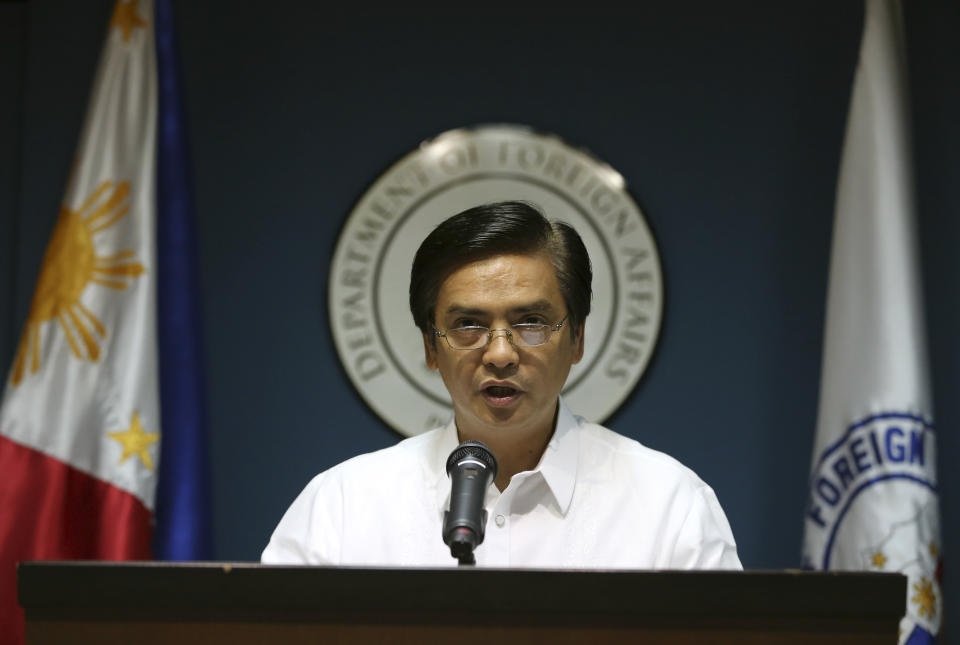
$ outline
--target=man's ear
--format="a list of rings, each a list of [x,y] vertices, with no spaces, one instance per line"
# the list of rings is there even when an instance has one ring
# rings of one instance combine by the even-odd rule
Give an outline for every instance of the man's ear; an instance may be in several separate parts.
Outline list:
[[[436,336],[432,334],[422,333],[425,353],[425,363],[430,370],[438,370],[436,342]]]
[[[584,350],[584,331],[585,325],[581,323],[575,331],[575,335],[573,340],[575,347],[572,364],[578,363],[582,358]]]

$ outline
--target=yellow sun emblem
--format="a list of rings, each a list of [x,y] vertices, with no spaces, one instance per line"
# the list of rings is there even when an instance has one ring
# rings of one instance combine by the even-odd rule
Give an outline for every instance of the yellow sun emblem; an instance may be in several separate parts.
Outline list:
[[[113,225],[128,213],[129,207],[124,203],[130,192],[129,182],[114,183],[107,180],[75,211],[63,206],[45,254],[25,327],[19,344],[12,374],[12,384],[16,387],[23,379],[29,354],[30,373],[36,373],[40,367],[39,344],[40,327],[43,323],[56,319],[64,333],[75,357],[96,362],[100,357],[100,346],[90,327],[104,340],[107,332],[103,324],[79,299],[90,282],[120,290],[128,288],[126,280],[135,278],[146,271],[142,264],[132,260],[134,253],[129,250],[106,256],[97,256],[93,238],[95,234]]]
[[[913,589],[916,593],[910,601],[919,605],[918,613],[921,616],[927,615],[930,620],[936,615],[936,596],[933,589],[932,581],[927,581],[925,577],[921,577],[921,583],[912,585]]]

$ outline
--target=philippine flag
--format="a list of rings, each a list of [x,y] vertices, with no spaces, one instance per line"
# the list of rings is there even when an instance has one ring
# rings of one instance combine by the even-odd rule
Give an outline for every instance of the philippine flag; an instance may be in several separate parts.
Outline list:
[[[190,559],[207,556],[209,536],[197,346],[191,322],[196,315],[191,295],[171,299],[163,293],[190,293],[191,286],[182,273],[192,250],[186,199],[180,199],[183,176],[168,159],[183,132],[164,113],[176,103],[177,84],[169,0],[159,0],[155,16],[152,0],[117,2],[94,80],[75,162],[35,286],[34,294],[0,404],[0,625],[15,644],[23,641],[23,613],[16,601],[15,562],[27,560],[95,559],[112,560],[150,559],[157,548],[159,558]],[[180,356],[166,361],[163,352],[164,336],[178,335]],[[169,279],[171,250],[163,238],[177,240],[175,270],[181,274],[173,286]],[[175,332],[158,315],[158,297],[162,307],[174,306]],[[165,189],[158,214],[158,176]],[[161,62],[159,91],[157,52],[170,59]],[[155,33],[155,20],[167,25],[168,31]],[[168,416],[178,424],[165,423],[161,442],[161,419]],[[157,510],[164,520],[154,530]],[[164,126],[158,139],[158,118]]]
[[[867,0],[859,63],[855,75],[839,177],[829,280],[820,403],[810,482],[810,499],[805,519],[804,564],[810,568],[901,572],[909,578],[900,643],[934,643],[942,619],[941,574],[941,546],[936,468],[936,434],[934,429],[916,228],[903,23],[900,6],[892,0]]]

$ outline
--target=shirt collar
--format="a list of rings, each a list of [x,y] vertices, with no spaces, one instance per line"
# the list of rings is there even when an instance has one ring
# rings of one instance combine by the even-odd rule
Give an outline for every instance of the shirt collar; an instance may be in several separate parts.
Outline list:
[[[553,495],[561,513],[565,515],[570,505],[575,487],[579,453],[578,421],[567,407],[562,398],[559,398],[558,411],[555,430],[538,464],[531,472],[540,473]],[[431,461],[436,470],[434,480],[436,484],[436,499],[441,512],[447,509],[449,503],[450,485],[445,468],[447,458],[459,443],[455,420],[451,420],[441,431]]]

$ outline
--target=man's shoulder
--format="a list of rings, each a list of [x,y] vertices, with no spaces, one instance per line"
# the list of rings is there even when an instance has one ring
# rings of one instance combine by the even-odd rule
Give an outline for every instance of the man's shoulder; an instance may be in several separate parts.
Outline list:
[[[262,556],[262,562],[282,563],[339,564],[347,557],[347,549],[376,539],[376,526],[410,525],[412,515],[422,519],[424,512],[416,513],[417,508],[435,511],[430,505],[431,497],[423,494],[442,471],[443,462],[437,467],[434,455],[444,447],[444,428],[401,441],[392,446],[356,456],[341,462],[313,477],[289,507],[274,532]],[[346,535],[353,536],[352,540],[345,540]]]
[[[602,426],[577,417],[581,438],[582,456],[586,461],[586,465],[595,468],[616,468],[621,474],[625,468],[634,475],[646,479],[656,479],[661,482],[671,481],[696,486],[705,485],[699,476],[676,458],[662,451],[649,447],[634,439]]]
[[[395,473],[408,479],[413,472],[423,472],[425,476],[438,467],[434,463],[436,454],[443,439],[444,428],[438,428],[403,440],[394,445],[374,451],[357,455],[341,462],[320,473],[313,478],[308,487],[319,487],[336,483],[341,485],[370,478],[381,481]]]

